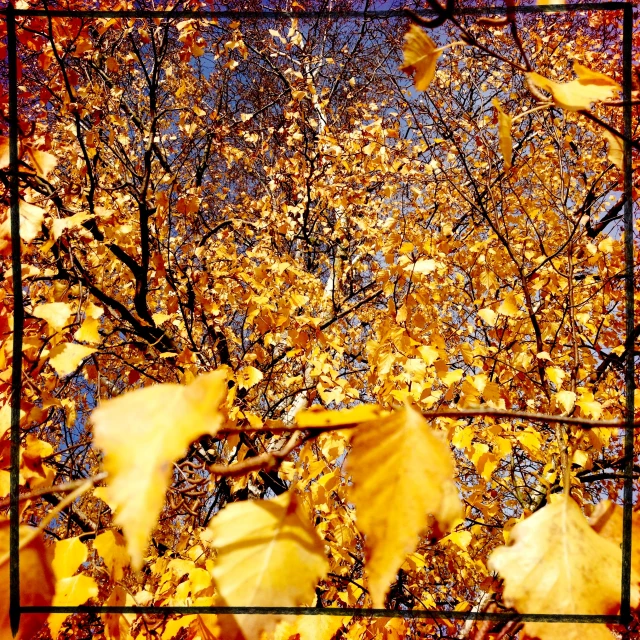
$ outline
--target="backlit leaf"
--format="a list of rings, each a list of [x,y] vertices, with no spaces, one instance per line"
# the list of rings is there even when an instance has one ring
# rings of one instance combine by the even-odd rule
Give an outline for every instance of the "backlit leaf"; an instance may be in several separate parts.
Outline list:
[[[352,476],[354,484],[351,497],[356,507],[357,526],[365,536],[366,561],[365,566],[374,607],[383,607],[386,592],[407,555],[415,549],[421,532],[428,526],[428,514],[435,516],[442,531],[447,530],[462,511],[454,480],[454,467],[448,445],[418,412],[408,406],[374,422],[360,426],[352,438],[352,448],[347,458],[347,467]]]
[[[45,544],[42,536],[38,536],[24,548],[20,552],[20,602],[22,606],[39,606],[46,607],[52,604],[55,586],[55,579],[51,565],[51,547]],[[10,563],[6,562],[0,566],[0,638],[12,639],[9,619],[10,585],[9,575]],[[31,613],[21,616],[19,632],[17,637],[22,640],[32,640],[46,621],[47,613]],[[9,550],[10,531],[8,518],[3,518],[0,522],[0,556],[4,556]],[[21,526],[19,532],[21,540],[34,531],[32,527]]]
[[[213,520],[209,527],[210,539],[217,552],[213,575],[219,593],[227,606],[308,606],[312,604],[317,582],[328,572],[328,564],[324,554],[324,545],[298,505],[298,499],[293,492],[288,492],[272,500],[248,501],[227,505]],[[272,627],[276,622],[276,617],[266,616],[236,615],[236,622],[247,640],[257,639],[262,630]]]
[[[498,125],[499,145],[503,157],[505,169],[509,169],[512,165],[513,142],[511,135],[512,117],[503,111],[497,99],[494,99],[493,103],[498,113]]]
[[[49,362],[51,365],[60,376],[68,375],[76,371],[84,359],[94,353],[96,349],[75,343],[65,342],[54,347],[49,354]]]
[[[562,496],[516,525],[510,533],[509,546],[496,549],[489,558],[489,570],[497,571],[505,581],[504,599],[507,606],[514,606],[520,613],[570,615],[596,615],[615,614],[620,606],[621,556],[619,547],[592,530],[577,504],[569,496]],[[528,635],[545,640],[612,640],[612,635],[603,624],[583,624],[535,622],[526,621],[525,630]],[[637,585],[633,585],[632,596],[634,606],[638,599]]]
[[[184,386],[170,383],[143,388],[101,403],[91,416],[95,444],[105,451],[104,467],[109,474],[107,495],[109,504],[118,509],[114,520],[123,529],[134,569],[140,568],[145,547],[162,508],[174,461],[182,456],[190,443],[205,434],[215,435],[223,420],[219,409],[227,394],[227,373],[224,368],[197,377],[191,384]],[[132,451],[136,453],[136,464],[131,464]]]
[[[50,327],[58,332],[66,326],[71,315],[74,312],[72,307],[69,303],[57,302],[47,303],[36,306],[31,314],[38,318],[44,319]]]
[[[425,91],[431,82],[435,74],[436,66],[440,53],[432,39],[419,27],[413,23],[405,35],[405,44],[403,49],[404,57],[403,63],[399,70],[413,76],[415,86],[418,91]]]
[[[551,93],[554,103],[558,106],[571,111],[588,110],[594,102],[608,100],[621,90],[620,85],[606,75],[593,71],[574,61],[574,71],[578,79],[565,83],[560,83],[546,78],[535,72],[531,72],[526,75],[532,83],[542,89]]]

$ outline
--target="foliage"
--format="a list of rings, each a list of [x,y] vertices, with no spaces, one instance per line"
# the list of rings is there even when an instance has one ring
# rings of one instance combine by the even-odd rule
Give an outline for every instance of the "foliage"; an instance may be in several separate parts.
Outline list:
[[[321,12],[364,8],[345,1],[276,3],[283,17],[155,18],[18,16],[19,178],[24,311],[19,477],[22,603],[39,605],[323,607],[331,612],[315,616],[107,613],[22,615],[20,638],[313,639],[410,638],[623,638],[635,631],[599,625],[448,620],[429,615],[434,610],[615,615],[620,605],[624,382],[625,336],[622,74],[619,12],[517,14],[508,0],[506,16],[461,16],[431,0],[432,20],[408,12],[382,22],[370,14],[356,18]],[[10,385],[13,353],[13,279],[8,269],[0,285],[0,603],[0,636],[9,637],[8,601]],[[0,137],[0,171],[5,206],[9,201],[8,124]],[[422,618],[367,618],[369,607],[423,611]],[[634,67],[632,150],[636,167],[639,67]],[[632,605],[636,608],[640,572],[633,520]],[[0,253],[9,258],[11,229],[6,205],[0,229]],[[261,11],[256,2],[228,8]],[[637,308],[632,339],[640,337]]]

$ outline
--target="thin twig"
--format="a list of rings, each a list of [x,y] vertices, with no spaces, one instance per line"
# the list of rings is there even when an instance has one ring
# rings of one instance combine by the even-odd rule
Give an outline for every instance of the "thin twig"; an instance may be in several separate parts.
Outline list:
[[[104,479],[109,475],[105,471],[89,478],[71,481],[69,482],[51,486],[39,488],[27,493],[20,494],[17,501],[22,502],[41,496],[52,493],[65,493],[76,489],[84,485],[89,479],[93,484]],[[10,497],[7,497],[0,500],[0,508],[7,507],[10,503]]]

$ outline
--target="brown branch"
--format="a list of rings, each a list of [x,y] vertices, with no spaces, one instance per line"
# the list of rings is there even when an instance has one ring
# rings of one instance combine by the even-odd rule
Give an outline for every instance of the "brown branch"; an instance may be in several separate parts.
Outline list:
[[[271,470],[277,468],[281,463],[295,448],[301,444],[304,439],[302,431],[295,431],[282,448],[277,451],[260,454],[233,465],[217,465],[215,464],[207,465],[207,468],[213,475],[230,477],[242,475],[253,471],[264,470]],[[240,430],[245,432],[250,430]]]
[[[84,479],[76,480],[47,487],[42,487],[27,493],[20,494],[17,501],[21,502],[49,494],[58,494],[73,491],[86,483],[89,479]],[[94,484],[106,478],[108,474],[105,471],[90,478]],[[10,503],[10,497],[0,499],[0,508],[7,507]]]
[[[535,413],[487,408],[478,408],[474,409],[446,409],[422,412],[422,416],[428,420],[440,417],[446,417],[454,419],[461,419],[475,417],[483,417],[527,420],[532,422],[573,424],[585,430],[596,428],[625,428],[628,423],[623,420],[591,420],[579,417]],[[269,426],[258,428],[245,427],[241,428],[234,427],[220,429],[217,434],[250,433],[267,432],[276,434],[290,432],[293,428],[284,426],[280,427]],[[342,423],[332,426],[323,425],[305,426],[305,430],[315,432],[322,432],[334,430],[352,429],[357,427],[363,422],[355,422],[351,423]],[[640,419],[630,423],[634,427],[640,427]]]

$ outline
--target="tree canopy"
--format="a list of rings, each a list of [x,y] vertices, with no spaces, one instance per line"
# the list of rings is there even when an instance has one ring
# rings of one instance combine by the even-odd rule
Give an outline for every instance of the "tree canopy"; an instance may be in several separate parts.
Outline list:
[[[42,3],[20,0],[15,9],[47,9],[38,15],[17,15],[18,170],[21,281],[11,271],[8,21],[1,22],[3,118],[0,128],[0,252],[4,259],[0,290],[0,636],[11,637],[8,605],[11,406],[15,296],[22,293],[19,489],[21,603],[25,606],[202,607],[196,613],[134,612],[22,613],[19,638],[314,640],[428,638],[591,640],[635,637],[636,612],[628,626],[520,620],[516,614],[615,615],[622,605],[622,486],[631,472],[636,491],[640,460],[624,457],[624,429],[629,381],[640,335],[640,310],[637,304],[628,341],[626,305],[639,277],[626,269],[623,215],[637,209],[637,172],[625,188],[625,142],[633,168],[637,167],[640,92],[639,29],[633,30],[632,86],[623,91],[622,10],[521,12],[508,0],[505,11],[466,11],[463,3],[412,2],[394,14],[365,0],[286,0],[215,3]],[[308,616],[206,612],[214,607],[316,607],[327,611]],[[640,516],[634,512],[630,601],[635,612],[640,588]],[[157,15],[56,15],[57,9],[155,10]],[[502,620],[464,618],[464,612],[514,614]],[[370,608],[409,612],[404,616],[368,615]],[[197,16],[198,9],[232,12]],[[631,242],[638,252],[638,219]]]

